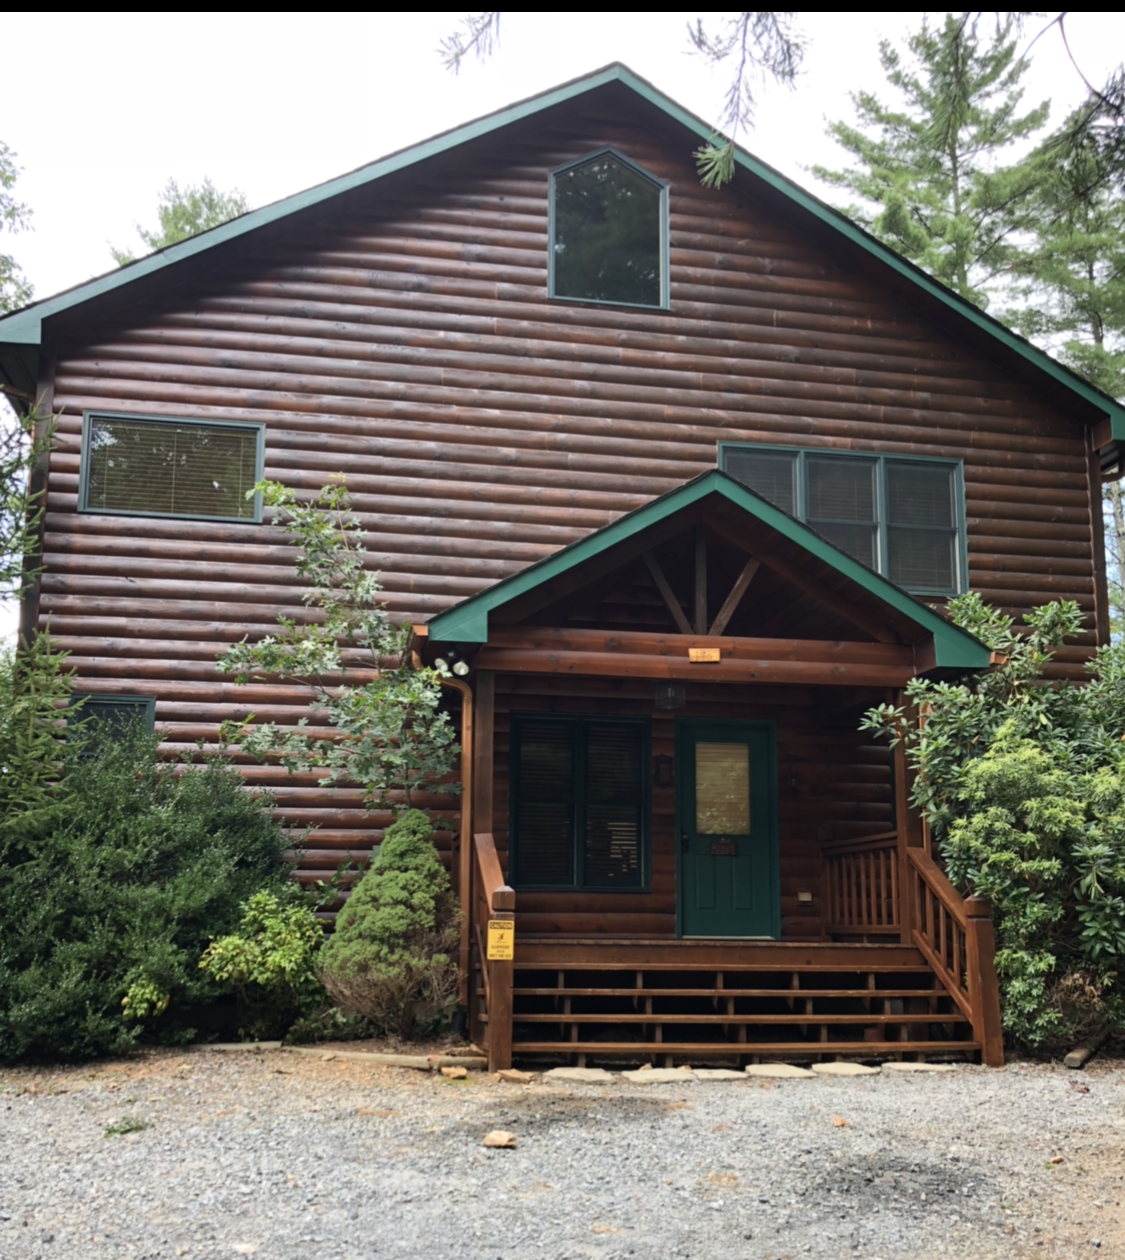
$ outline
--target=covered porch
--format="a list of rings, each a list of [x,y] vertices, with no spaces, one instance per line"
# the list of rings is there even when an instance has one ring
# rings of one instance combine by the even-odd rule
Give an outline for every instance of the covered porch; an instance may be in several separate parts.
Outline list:
[[[722,473],[713,471],[416,629],[418,658],[461,666],[466,799],[453,869],[466,911],[461,951],[462,996],[475,1040],[487,1045],[493,1068],[534,1056],[679,1060],[824,1055],[962,1052],[992,1063],[1002,1060],[989,907],[960,897],[934,860],[925,831],[911,807],[904,759],[857,730],[865,708],[900,698],[914,675],[953,676],[989,666],[988,651],[928,608]]]

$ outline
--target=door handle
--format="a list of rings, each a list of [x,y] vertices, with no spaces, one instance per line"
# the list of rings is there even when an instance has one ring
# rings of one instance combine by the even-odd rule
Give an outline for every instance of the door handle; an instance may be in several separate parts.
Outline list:
[[[686,854],[690,852],[690,838],[686,829],[682,829],[680,838],[681,848],[681,852]]]

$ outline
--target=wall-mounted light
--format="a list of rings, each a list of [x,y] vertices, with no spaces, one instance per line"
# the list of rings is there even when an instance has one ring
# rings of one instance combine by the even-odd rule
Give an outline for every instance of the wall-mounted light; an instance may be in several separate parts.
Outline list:
[[[457,677],[464,678],[471,672],[471,666],[466,657],[465,651],[461,647],[452,645],[435,658],[434,665],[439,668],[444,667]]]
[[[686,707],[685,688],[684,683],[657,683],[655,687],[654,705],[657,710],[677,710]]]
[[[673,772],[673,758],[667,754],[660,754],[654,757],[654,785],[659,788],[670,788],[674,785]]]

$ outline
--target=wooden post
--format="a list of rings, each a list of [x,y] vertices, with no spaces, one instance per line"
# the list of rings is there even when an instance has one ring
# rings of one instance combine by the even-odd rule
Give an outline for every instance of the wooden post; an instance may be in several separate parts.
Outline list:
[[[475,754],[472,773],[473,821],[473,834],[493,834],[494,727],[495,717],[495,674],[489,670],[481,670],[477,672],[475,704]]]
[[[489,1072],[495,1072],[512,1067],[514,960],[494,960],[490,965],[491,985],[490,992],[488,1032],[488,1050]],[[504,914],[496,918],[506,918]]]
[[[702,636],[707,634],[709,624],[707,602],[707,547],[705,531],[703,525],[695,525],[694,532],[695,584],[694,589],[694,624],[695,634]]]
[[[966,978],[972,1002],[974,1039],[981,1043],[982,1064],[999,1068],[1004,1065],[1004,1057],[998,981],[995,965],[995,945],[990,903],[980,896],[965,899],[967,916],[966,933]]]
[[[915,921],[915,883],[907,852],[908,848],[922,846],[920,818],[910,802],[912,780],[903,743],[899,740],[893,751],[893,772],[895,799],[895,824],[897,832],[898,890],[899,903],[900,941],[904,944],[912,944]],[[900,691],[895,694],[893,703],[898,707],[904,705],[904,694]]]

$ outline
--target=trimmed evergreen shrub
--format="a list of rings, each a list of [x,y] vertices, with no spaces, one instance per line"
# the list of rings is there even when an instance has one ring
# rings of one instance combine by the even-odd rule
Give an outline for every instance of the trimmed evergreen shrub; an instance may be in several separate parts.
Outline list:
[[[61,789],[49,809],[33,809],[10,819],[0,830],[0,1060],[33,1058],[79,1060],[124,1050],[142,1038],[170,1042],[192,1039],[198,1019],[221,994],[198,962],[209,941],[238,927],[243,902],[262,889],[282,892],[288,880],[281,856],[292,841],[269,817],[270,797],[248,792],[236,770],[218,758],[199,766],[176,766],[156,761],[157,740],[138,725],[124,731],[92,722],[68,741]]]
[[[319,974],[327,990],[344,1013],[364,1017],[379,1030],[407,1038],[436,1026],[455,1004],[460,912],[445,869],[432,842],[433,828],[425,813],[412,809],[387,829],[377,860],[373,862],[338,915],[336,929],[320,953]]]

